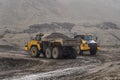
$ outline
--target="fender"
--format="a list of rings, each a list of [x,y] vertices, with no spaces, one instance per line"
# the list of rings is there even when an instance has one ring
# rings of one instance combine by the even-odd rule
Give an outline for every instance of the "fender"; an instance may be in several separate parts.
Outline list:
[[[27,45],[28,49],[29,51],[33,45],[34,46],[35,46],[39,49],[37,50],[41,50],[40,42],[35,40],[30,41],[32,42],[28,42],[28,47]]]

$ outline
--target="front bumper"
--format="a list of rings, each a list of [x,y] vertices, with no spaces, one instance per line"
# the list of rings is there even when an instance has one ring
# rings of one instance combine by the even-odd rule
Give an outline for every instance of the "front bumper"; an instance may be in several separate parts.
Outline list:
[[[97,50],[100,50],[100,46],[98,46],[94,44],[90,45],[86,44],[82,44],[81,46],[80,44],[80,50],[85,51],[89,51],[91,47],[92,48],[96,48],[95,49],[97,48]]]
[[[79,50],[85,51],[89,51],[90,49],[90,47],[84,47]],[[99,47],[97,47],[97,50],[101,50],[101,48]]]
[[[85,51],[91,50],[90,49],[90,47],[84,47],[86,46],[82,47],[81,46],[80,50]]]

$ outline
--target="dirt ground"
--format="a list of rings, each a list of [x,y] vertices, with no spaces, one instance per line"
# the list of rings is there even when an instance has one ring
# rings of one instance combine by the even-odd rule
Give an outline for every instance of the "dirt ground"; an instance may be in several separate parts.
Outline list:
[[[11,52],[0,52],[0,80],[120,80],[120,52],[112,53],[104,51],[99,51],[97,55],[95,56],[90,56],[89,53],[85,52],[86,53],[82,56],[78,55],[77,59],[64,59],[60,60],[46,59],[41,56],[40,58],[31,58],[26,52],[22,51],[15,51]]]

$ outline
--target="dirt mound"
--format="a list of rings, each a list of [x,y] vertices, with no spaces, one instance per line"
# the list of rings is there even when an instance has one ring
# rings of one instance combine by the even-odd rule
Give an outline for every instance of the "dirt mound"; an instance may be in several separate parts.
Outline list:
[[[81,26],[84,26],[86,28],[92,27],[90,28],[94,27],[104,30],[109,30],[110,29],[115,30],[119,30],[120,29],[118,25],[116,23],[112,22],[101,22],[103,23],[96,24],[96,25],[88,23],[85,23]]]
[[[46,38],[48,39],[53,38],[60,38],[65,39],[69,39],[69,37],[61,33],[53,33],[45,37]]]
[[[42,32],[46,31],[45,32],[47,31],[50,32],[50,31],[54,32],[54,31],[62,29],[63,30],[71,31],[75,24],[71,23],[65,23],[67,22],[63,23],[53,22],[51,23],[37,24],[36,24],[29,26],[29,29],[25,30],[24,29],[24,33],[31,33]]]
[[[95,27],[99,27],[98,28],[106,30],[111,29],[120,29],[117,24],[116,24],[112,22],[105,22],[100,24],[99,24]]]

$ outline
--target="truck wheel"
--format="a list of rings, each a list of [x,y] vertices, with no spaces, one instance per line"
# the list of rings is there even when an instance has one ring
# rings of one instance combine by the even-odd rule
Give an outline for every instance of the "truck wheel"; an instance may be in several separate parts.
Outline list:
[[[90,49],[90,55],[96,55],[97,51],[97,46],[92,46]]]
[[[90,55],[96,55],[97,51],[96,49],[92,49],[94,50],[90,50]]]
[[[83,50],[80,50],[79,55],[83,55]]]
[[[76,49],[78,55],[80,55],[80,47],[78,46],[74,48]]]
[[[43,51],[43,57],[46,58],[46,55]]]
[[[30,50],[30,55],[33,57],[39,57],[40,53],[38,51],[37,47],[33,46]]]
[[[61,48],[59,47],[55,47],[54,49],[53,47],[52,53],[52,57],[55,59],[59,59],[63,58],[63,52]]]
[[[52,52],[50,48],[47,48],[45,53],[45,57],[48,59],[52,58]]]
[[[76,59],[77,57],[77,52],[74,48],[70,48],[70,51],[71,49],[69,56],[68,54],[68,58],[72,59]]]

